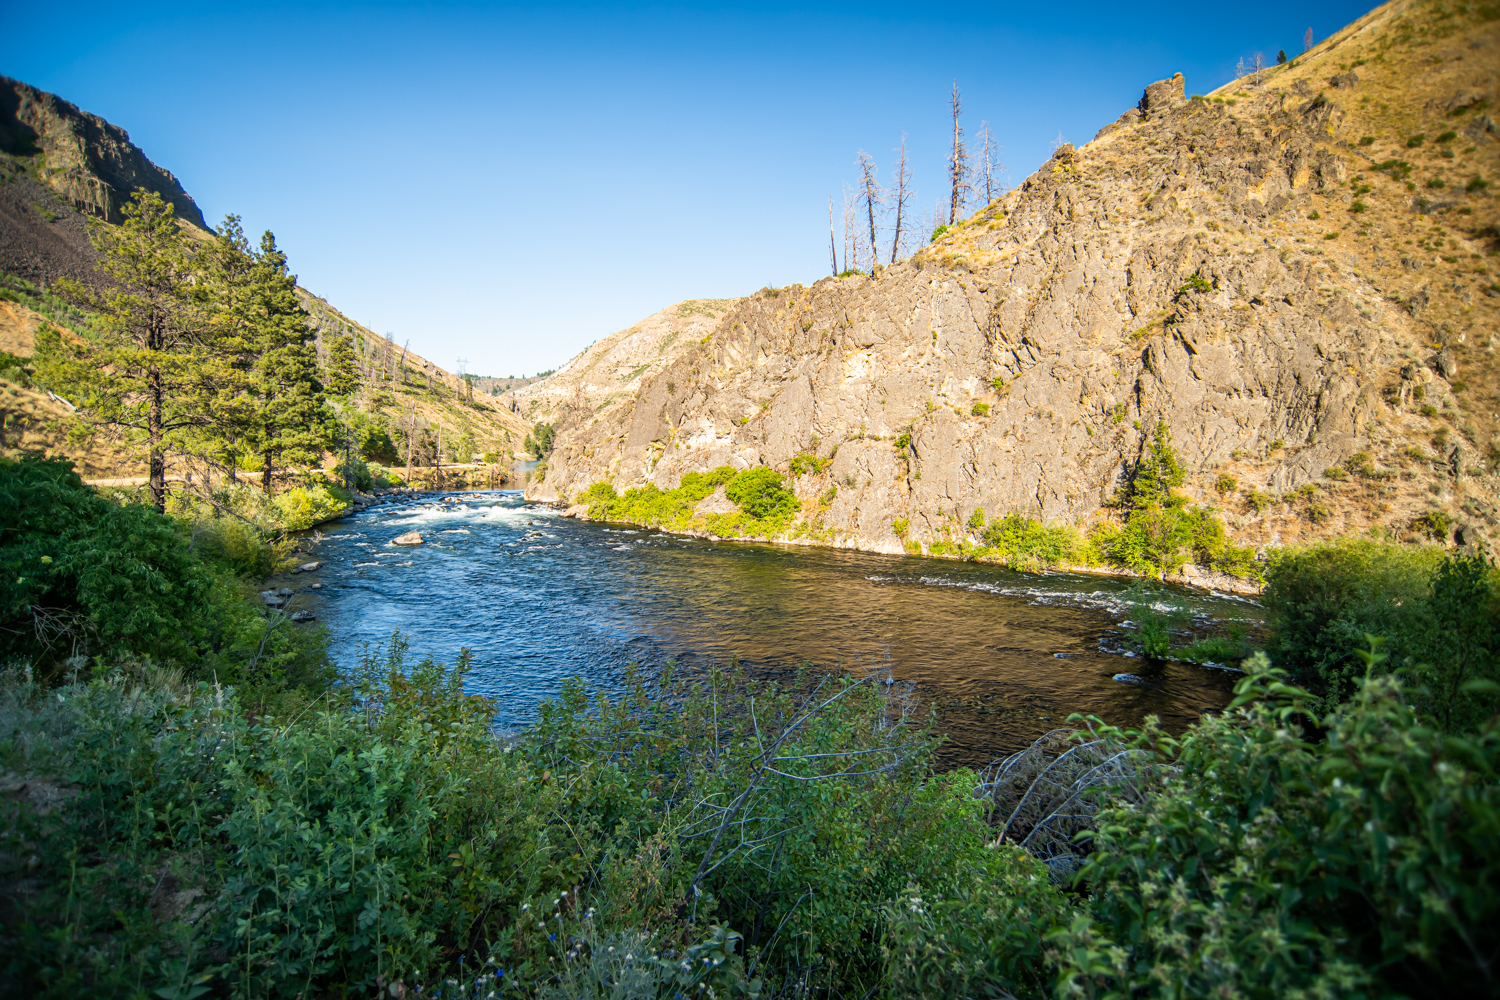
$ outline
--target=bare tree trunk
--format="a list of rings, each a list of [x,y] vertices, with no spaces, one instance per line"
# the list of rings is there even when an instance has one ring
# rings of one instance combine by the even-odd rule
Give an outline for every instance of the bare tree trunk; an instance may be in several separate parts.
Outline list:
[[[879,185],[875,178],[877,168],[869,156],[862,149],[858,154],[858,161],[862,175],[861,186],[861,196],[865,204],[869,231],[872,276],[878,264],[878,248],[875,218],[876,211],[883,201],[883,195]]]
[[[273,469],[273,455],[272,450],[268,449],[263,452],[263,459],[262,484],[263,492],[268,496],[272,495],[273,489],[272,485]]]
[[[830,227],[830,236],[831,274],[835,276],[839,273],[837,253],[835,238],[834,216],[833,218],[831,195],[829,196],[828,203]]]
[[[907,135],[903,132],[899,148],[899,157],[896,169],[896,182],[894,231],[891,246],[890,263],[894,264],[899,256],[903,229],[904,211],[909,195],[909,183],[910,179],[905,142]]]
[[[148,452],[149,486],[153,504],[159,513],[164,513],[166,492],[165,477],[165,460],[163,435],[164,405],[165,394],[162,375],[157,365],[153,363],[148,368],[149,403],[148,408]]]
[[[949,211],[949,225],[954,225],[959,221],[963,208],[964,195],[967,188],[968,156],[960,122],[961,102],[959,90],[955,81],[952,88],[950,98],[953,126],[953,144],[950,158],[951,192]]]

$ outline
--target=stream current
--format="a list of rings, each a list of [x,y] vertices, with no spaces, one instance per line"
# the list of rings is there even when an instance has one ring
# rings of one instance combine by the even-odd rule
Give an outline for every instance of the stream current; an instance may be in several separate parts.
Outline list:
[[[631,662],[652,669],[672,659],[690,668],[737,658],[754,672],[780,675],[808,662],[813,670],[885,671],[938,711],[938,727],[950,737],[941,754],[946,763],[983,766],[1083,711],[1117,724],[1135,724],[1152,713],[1174,732],[1228,702],[1235,673],[1171,661],[1151,669],[1128,653],[1134,622],[1149,609],[1176,614],[1195,629],[1260,624],[1260,607],[1244,598],[1075,574],[1028,575],[988,565],[801,546],[700,540],[642,528],[575,521],[513,492],[420,497],[376,507],[324,527],[318,571],[277,581],[298,591],[291,606],[314,611],[331,629],[334,657],[343,667],[353,666],[365,645],[387,642],[395,629],[408,634],[412,654],[452,663],[462,646],[472,649],[475,664],[465,687],[494,699],[500,727],[525,726],[541,699],[556,696],[567,677],[582,676],[590,690],[616,691]],[[412,529],[422,533],[426,544],[397,548],[390,540]]]

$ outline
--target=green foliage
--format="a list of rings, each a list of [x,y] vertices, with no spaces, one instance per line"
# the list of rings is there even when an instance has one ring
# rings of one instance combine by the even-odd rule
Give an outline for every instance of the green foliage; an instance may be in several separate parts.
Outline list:
[[[1068,525],[1047,526],[1038,520],[1013,512],[1004,517],[993,519],[983,533],[983,541],[987,547],[986,556],[1002,560],[1011,568],[1029,572],[1036,572],[1061,562],[1075,561],[1079,552],[1081,541],[1078,530]]]
[[[1195,272],[1187,281],[1184,285],[1179,288],[1178,294],[1185,294],[1189,292],[1207,292],[1212,291],[1213,287],[1212,283],[1201,275],[1199,272]]]
[[[1435,509],[1425,513],[1413,521],[1413,528],[1421,533],[1431,540],[1440,542],[1445,540],[1453,522],[1451,515],[1441,510]]]
[[[1309,742],[1299,725],[1307,700],[1261,660],[1238,685],[1231,711],[1202,721],[1179,741],[1153,730],[1125,732],[1094,725],[1094,734],[1167,765],[1099,816],[1091,854],[1078,882],[1089,894],[1089,912],[1050,934],[1059,964],[1057,997],[1483,995],[1494,989],[1486,958],[1500,948],[1500,782],[1500,738],[1492,724],[1483,735],[1456,740],[1422,724],[1402,702],[1403,689],[1391,678],[1362,682],[1352,700],[1322,722],[1328,733],[1321,743]]]
[[[1142,574],[1160,577],[1177,570],[1190,560],[1225,573],[1258,580],[1261,573],[1252,549],[1231,545],[1217,511],[1211,507],[1188,507],[1186,501],[1171,492],[1185,481],[1186,474],[1170,442],[1170,434],[1164,423],[1160,422],[1124,496],[1128,511],[1123,528],[1104,523],[1091,530],[1089,540],[1095,552],[1112,563]],[[1215,487],[1232,489],[1233,477],[1221,477]]]
[[[192,658],[205,629],[205,607],[213,583],[211,574],[191,556],[173,521],[140,504],[115,505],[81,482],[68,461],[27,455],[17,460],[0,457],[0,581],[0,658],[51,664],[75,655],[103,653]]]
[[[971,408],[971,415],[979,417],[988,417],[990,412],[990,408],[989,404],[981,402],[975,402]]]
[[[1263,600],[1271,633],[1267,651],[1325,706],[1334,706],[1353,692],[1364,667],[1350,652],[1369,634],[1386,640],[1389,656],[1382,661],[1387,667],[1405,671],[1411,682],[1411,700],[1429,723],[1451,731],[1476,731],[1500,706],[1500,690],[1490,687],[1500,681],[1500,574],[1491,563],[1476,557],[1448,556],[1438,547],[1416,547],[1365,540],[1348,539],[1318,546],[1281,550],[1270,563]]]
[[[903,433],[896,438],[894,445],[897,452],[905,455],[910,447],[912,439],[910,433]]]
[[[780,520],[789,518],[799,510],[800,505],[795,495],[785,488],[782,476],[769,468],[757,467],[740,472],[725,485],[725,495],[752,518],[768,520]]]
[[[1234,493],[1238,488],[1239,484],[1237,479],[1233,476],[1226,473],[1220,473],[1215,480],[1215,489],[1222,495],[1229,495]]]
[[[1171,497],[1171,491],[1185,482],[1185,472],[1171,444],[1171,434],[1164,421],[1159,421],[1154,435],[1138,463],[1131,482],[1131,497],[1137,505],[1167,502]]]
[[[527,436],[523,444],[524,449],[538,460],[543,459],[550,454],[555,443],[556,429],[554,425],[547,423],[537,422]]]
[[[686,473],[676,489],[663,491],[654,485],[627,490],[624,495],[618,495],[611,484],[603,482],[594,484],[576,498],[574,502],[588,505],[590,519],[619,521],[663,527],[672,530],[704,528],[720,535],[733,536],[743,535],[770,536],[783,531],[800,508],[800,503],[792,492],[785,488],[783,478],[772,470],[763,467],[737,472],[732,466],[723,466],[706,473]],[[737,513],[701,515],[696,514],[696,506],[720,487],[724,487],[726,496],[740,508]]]
[[[985,511],[981,508],[975,508],[965,525],[972,531],[978,531],[984,528],[985,524]]]
[[[301,531],[338,516],[349,507],[349,503],[342,490],[320,478],[315,478],[309,485],[290,488],[277,495],[274,500],[275,507],[279,511],[281,524],[287,531]]]
[[[950,228],[947,224],[939,225],[933,230],[929,239],[931,242],[936,240],[948,232]]]
[[[803,452],[793,457],[790,463],[790,476],[799,477],[806,474],[819,474],[832,462],[832,458],[820,458],[814,454]]]
[[[1032,922],[1066,908],[1033,861],[1011,846],[993,850],[972,772],[933,773],[933,734],[903,718],[882,684],[831,679],[798,696],[743,675],[714,671],[693,686],[657,678],[658,700],[635,678],[621,701],[588,698],[578,682],[541,707],[538,723],[514,742],[496,742],[487,701],[462,694],[466,657],[452,671],[427,661],[410,668],[399,636],[389,647],[366,652],[350,692],[280,716],[243,714],[232,695],[109,672],[51,694],[11,674],[0,689],[7,761],[35,775],[66,774],[82,794],[49,820],[23,810],[23,834],[37,851],[31,885],[0,928],[4,992],[33,996],[138,996],[199,982],[219,994],[279,997],[426,992],[446,979],[469,995],[503,989],[537,997],[626,995],[603,988],[627,982],[694,995],[754,997],[768,980],[784,991],[811,971],[846,995],[943,973],[910,926],[886,946],[884,907],[915,882],[938,898],[973,899],[997,893],[1014,900],[978,930],[978,942],[1016,941],[1017,952],[991,961],[992,974],[1036,988],[1047,974]],[[20,871],[9,853],[0,857],[7,878]],[[194,908],[161,902],[185,891]],[[953,919],[939,911],[913,919]]]
[[[352,485],[354,489],[364,492],[376,487],[375,477],[368,463],[356,455],[351,455],[347,461],[341,459],[336,465],[334,471],[339,480]]]
[[[991,851],[983,868],[973,872],[972,878],[948,893],[928,891],[911,884],[882,909],[886,930],[882,953],[885,960],[884,997],[1002,997],[1014,992],[1024,995],[1043,995],[1046,987],[1040,976],[1047,944],[1036,928],[1051,926],[1069,917],[1071,908],[1061,894],[1049,884],[1041,864],[1008,844]]]
[[[398,464],[401,458],[396,446],[386,428],[371,424],[362,429],[357,446],[361,456],[368,461],[378,462],[388,466]]]

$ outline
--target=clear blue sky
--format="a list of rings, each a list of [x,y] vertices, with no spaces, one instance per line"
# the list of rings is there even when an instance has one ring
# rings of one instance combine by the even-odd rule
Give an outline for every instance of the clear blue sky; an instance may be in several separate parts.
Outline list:
[[[1298,52],[1308,25],[1319,40],[1370,9],[1359,2],[1160,5],[1101,3],[507,7],[476,5],[73,4],[0,2],[0,71],[53,92],[127,129],[151,158],[176,174],[212,224],[234,211],[252,231],[273,229],[305,286],[358,320],[448,367],[464,356],[476,374],[518,375],[556,366],[590,342],[680,299],[742,295],[765,285],[813,281],[828,272],[827,198],[855,176],[856,151],[872,152],[888,179],[893,148],[907,131],[917,190],[925,207],[944,193],[948,87],[960,83],[971,137],[983,119],[993,124],[1015,183],[1045,160],[1056,135],[1080,144],[1135,102],[1146,83],[1181,70],[1192,93],[1226,83],[1239,56]]]

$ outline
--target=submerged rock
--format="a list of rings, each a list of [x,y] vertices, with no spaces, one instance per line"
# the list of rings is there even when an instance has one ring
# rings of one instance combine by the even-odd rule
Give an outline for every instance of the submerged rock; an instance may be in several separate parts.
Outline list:
[[[410,546],[424,544],[424,539],[420,532],[413,530],[402,534],[394,538],[391,543],[395,545]]]
[[[313,612],[302,610],[291,613],[290,617],[293,622],[309,622],[315,620],[316,616]]]

